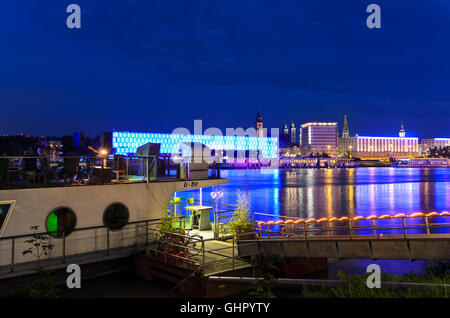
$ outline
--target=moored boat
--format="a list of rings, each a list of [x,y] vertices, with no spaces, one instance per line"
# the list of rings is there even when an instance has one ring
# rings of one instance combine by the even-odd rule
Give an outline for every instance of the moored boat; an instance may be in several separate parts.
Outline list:
[[[392,167],[405,168],[446,168],[450,167],[450,159],[446,158],[413,158],[411,159],[397,159],[392,165]]]

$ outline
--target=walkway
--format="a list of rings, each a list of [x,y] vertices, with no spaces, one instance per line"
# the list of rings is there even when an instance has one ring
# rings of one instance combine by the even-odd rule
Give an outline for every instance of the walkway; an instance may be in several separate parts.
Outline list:
[[[203,271],[204,276],[218,275],[219,274],[241,269],[247,268],[251,268],[252,266],[249,262],[239,259],[238,258],[238,251],[237,246],[229,242],[220,241],[214,240],[205,241],[205,255]],[[203,261],[203,254],[199,254],[193,258],[200,263],[204,262]]]
[[[265,253],[277,255],[284,257],[327,258],[332,258],[343,259],[350,258],[373,259],[420,260],[428,260],[432,261],[441,260],[450,260],[450,234],[410,234],[407,236],[394,234],[381,236],[369,235],[362,235],[354,236],[344,235],[336,236],[338,235],[309,236],[305,238],[304,236],[286,236],[256,239],[248,242],[253,244],[239,248],[239,254],[256,254]]]

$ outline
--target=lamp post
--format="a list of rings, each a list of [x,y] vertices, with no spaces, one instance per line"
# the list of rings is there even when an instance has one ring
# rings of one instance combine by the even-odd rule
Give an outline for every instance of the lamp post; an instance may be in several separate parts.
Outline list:
[[[104,183],[104,169],[106,158],[108,153],[106,149],[102,149],[100,150],[101,160],[102,177],[102,186]]]

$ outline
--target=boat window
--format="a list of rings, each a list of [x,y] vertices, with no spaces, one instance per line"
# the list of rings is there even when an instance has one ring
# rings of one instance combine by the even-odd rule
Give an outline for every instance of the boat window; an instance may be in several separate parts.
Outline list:
[[[49,233],[50,231],[52,236],[58,238],[62,238],[64,234],[66,236],[72,232],[75,228],[76,224],[76,216],[73,210],[67,207],[61,207],[52,211],[48,216],[46,222],[46,228]]]
[[[103,217],[103,221],[106,227],[112,230],[118,230],[124,227],[128,223],[129,217],[129,212],[126,206],[120,203],[114,203],[107,207],[104,213]]]
[[[2,203],[0,205],[0,230],[2,229],[3,223],[4,223],[9,212],[11,207],[11,205],[10,203],[6,204]]]

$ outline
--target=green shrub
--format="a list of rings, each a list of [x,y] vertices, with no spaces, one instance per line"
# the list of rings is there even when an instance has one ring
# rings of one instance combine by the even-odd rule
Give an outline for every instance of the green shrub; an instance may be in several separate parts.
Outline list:
[[[238,207],[235,211],[232,218],[231,222],[228,223],[228,227],[233,234],[253,232],[254,231],[255,223],[252,219],[249,210],[248,205],[249,205],[247,196],[244,192],[238,191],[238,201],[237,203]]]

